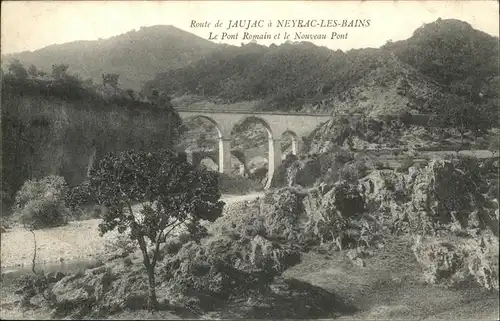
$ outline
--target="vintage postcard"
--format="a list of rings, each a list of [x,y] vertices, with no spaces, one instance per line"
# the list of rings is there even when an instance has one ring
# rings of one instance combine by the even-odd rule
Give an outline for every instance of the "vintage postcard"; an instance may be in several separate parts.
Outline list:
[[[498,320],[499,316],[499,97],[499,1],[345,1],[3,1],[1,15],[1,243],[0,319],[189,319]]]

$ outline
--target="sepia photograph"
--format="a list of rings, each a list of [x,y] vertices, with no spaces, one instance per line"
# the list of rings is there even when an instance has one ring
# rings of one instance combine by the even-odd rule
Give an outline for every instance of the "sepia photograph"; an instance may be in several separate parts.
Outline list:
[[[499,0],[387,1],[1,1],[1,113],[0,320],[109,320],[250,320],[499,320],[499,221],[500,77]]]

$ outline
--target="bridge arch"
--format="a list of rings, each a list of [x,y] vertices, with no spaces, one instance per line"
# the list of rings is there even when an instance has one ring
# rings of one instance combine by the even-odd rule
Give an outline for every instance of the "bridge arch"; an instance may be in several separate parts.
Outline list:
[[[269,142],[268,169],[268,181],[266,187],[270,187],[271,182],[275,170],[281,163],[281,143],[283,134],[292,130],[292,147],[295,154],[300,152],[300,145],[304,136],[306,136],[318,126],[331,119],[332,114],[289,113],[271,112],[264,112],[237,110],[210,109],[203,106],[199,108],[192,106],[188,108],[176,108],[180,117],[185,120],[193,118],[201,118],[206,119],[216,126],[219,144],[218,154],[219,172],[228,172],[232,169],[231,164],[232,153],[231,152],[231,133],[236,125],[249,118],[256,120],[256,123],[262,124],[267,129]]]
[[[299,149],[299,138],[297,134],[293,131],[291,130],[287,130],[282,133],[281,138],[283,141],[283,136],[290,136],[292,141],[292,154],[294,155],[298,155]]]
[[[270,187],[275,172],[277,168],[281,163],[281,142],[280,137],[276,136],[279,131],[277,128],[273,128],[273,124],[269,123],[265,118],[254,115],[246,115],[240,119],[237,123],[232,126],[231,132],[239,124],[250,122],[261,124],[266,130],[268,135],[268,177],[265,188]]]
[[[185,120],[203,119],[208,121],[213,124],[218,134],[218,138],[221,138],[223,135],[222,128],[220,124],[212,118],[208,116],[204,115],[196,115],[185,118]]]
[[[218,170],[218,158],[213,156],[209,154],[204,154],[203,156],[202,154],[199,160],[199,164],[197,164],[197,166],[204,167],[209,170],[213,170],[217,171]],[[212,168],[216,166],[217,166],[217,168]]]
[[[224,128],[217,121],[210,117],[205,115],[193,115],[184,119],[203,119],[207,120],[214,125],[215,129],[217,130],[219,143],[218,152],[219,156],[216,163],[218,164],[218,170],[221,174],[231,169],[231,162],[230,143],[229,138],[225,136]],[[216,159],[212,158],[214,161]]]

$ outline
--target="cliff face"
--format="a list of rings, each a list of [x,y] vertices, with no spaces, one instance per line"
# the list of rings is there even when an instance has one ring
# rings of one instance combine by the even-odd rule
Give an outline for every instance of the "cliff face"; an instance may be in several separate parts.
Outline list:
[[[169,111],[171,107],[159,108],[143,102],[131,101],[119,103],[91,97],[72,99],[65,99],[52,95],[35,93],[18,84],[11,84],[4,82],[2,92],[2,197],[4,208],[12,203],[14,194],[25,180],[40,178],[51,174],[62,175],[70,186],[80,183],[85,179],[89,165],[97,158],[106,153],[130,148],[154,150],[169,147]],[[178,117],[173,112],[172,140],[180,124]]]

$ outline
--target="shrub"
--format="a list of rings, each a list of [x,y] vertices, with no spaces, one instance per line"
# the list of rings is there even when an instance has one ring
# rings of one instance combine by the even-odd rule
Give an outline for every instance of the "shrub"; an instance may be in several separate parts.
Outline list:
[[[333,183],[339,180],[340,171],[345,164],[354,160],[354,154],[345,150],[341,149],[332,153],[324,153],[319,156],[319,160],[321,168],[321,172],[324,176],[322,180],[328,184]]]
[[[380,160],[376,160],[373,164],[374,169],[375,169],[379,170],[384,169],[384,165]]]
[[[262,190],[263,186],[257,181],[253,179],[248,178],[237,175],[232,175],[224,173],[219,174],[219,188],[222,194],[223,193],[239,195],[243,195],[251,192],[258,191]]]
[[[340,170],[339,177],[341,180],[345,180],[351,182],[352,182],[356,181],[365,176],[366,176],[368,169],[364,161],[356,161],[347,164]]]
[[[64,202],[67,191],[67,185],[63,177],[51,175],[39,180],[31,180],[26,182],[16,194],[15,201],[14,216],[20,223],[33,229],[61,226],[67,223],[69,211]]]
[[[414,161],[413,157],[407,155],[403,158],[401,166],[398,169],[399,172],[404,172],[408,171],[409,168],[413,166],[415,162]]]
[[[296,241],[301,238],[300,227],[300,219],[305,215],[305,211],[302,201],[306,195],[292,188],[286,187],[279,189],[267,192],[265,196],[261,199],[248,202],[242,202],[234,204],[228,204],[225,208],[225,215],[215,221],[211,227],[213,234],[234,236],[235,238],[244,237],[252,238],[256,236],[260,236],[276,240],[280,239],[285,242]]]
[[[205,243],[199,244],[191,242],[184,245],[174,256],[168,257],[160,271],[161,277],[176,291],[186,294],[198,293],[206,297],[210,297],[222,300],[234,298],[248,297],[250,291],[266,287],[276,275],[299,262],[299,255],[297,251],[292,250],[288,247],[279,245],[259,236],[253,238],[243,237],[237,241],[225,235],[210,237]]]

